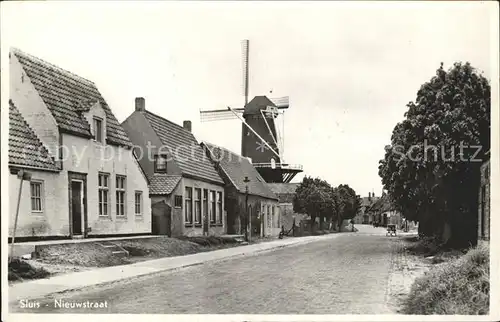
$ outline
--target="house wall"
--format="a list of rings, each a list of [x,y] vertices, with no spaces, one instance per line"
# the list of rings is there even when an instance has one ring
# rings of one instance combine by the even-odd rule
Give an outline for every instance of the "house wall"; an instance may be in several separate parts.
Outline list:
[[[42,182],[42,212],[32,212],[31,205],[30,181],[23,181],[22,191],[21,195],[16,233],[16,237],[51,236],[65,236],[69,235],[68,207],[62,207],[61,202],[67,195],[67,182],[57,173],[28,170],[32,175],[32,181],[38,181]],[[20,185],[20,181],[17,177],[17,175],[9,174],[9,236],[12,237],[15,220]]]
[[[252,236],[257,237],[264,237],[277,236],[281,229],[281,221],[279,205],[278,201],[254,195],[248,195],[248,206],[251,211],[252,223],[251,221]],[[227,200],[227,208],[228,220],[233,223],[232,227],[228,228],[228,232],[234,234],[244,234],[246,213],[245,208],[246,200],[246,196],[244,193],[240,193],[233,188],[230,188],[225,190],[228,195]],[[274,217],[272,212],[274,206]],[[270,209],[268,213],[268,205]]]
[[[227,220],[226,218],[227,226],[227,234],[242,234],[241,227],[243,224],[242,220],[244,213],[244,205],[243,207],[244,198],[241,202],[239,192],[231,185],[227,185],[225,188],[225,210],[227,214]],[[226,176],[222,177],[225,178]]]
[[[297,213],[293,211],[293,203],[289,202],[284,202],[286,203],[280,203],[279,205],[281,217],[281,224],[284,228],[287,231],[291,229],[293,224],[293,220],[295,217],[295,223],[298,227],[300,223],[300,222],[304,220],[304,221],[307,220],[308,216],[307,214],[303,214]]]
[[[183,196],[183,201],[184,199],[182,185],[180,182],[175,189],[174,189],[170,195],[151,196],[151,203],[152,205],[158,202],[165,200],[167,204],[171,207],[171,236],[174,237],[182,236],[184,233],[184,217],[183,210],[184,206],[179,207],[175,207],[175,196],[179,195]]]
[[[489,240],[490,236],[490,161],[487,161],[481,166],[480,171],[480,183],[480,189],[478,195],[479,200],[478,215],[478,239]],[[484,204],[484,216],[483,213],[483,202]]]
[[[281,224],[280,226],[281,220],[280,216],[279,201],[275,200],[261,198],[260,202],[262,209],[262,213],[263,219],[261,228],[261,237],[267,237],[278,236],[281,229]]]
[[[57,124],[51,112],[44,103],[14,54],[10,53],[9,67],[10,87],[9,97],[14,103],[28,124],[35,132],[42,143],[48,150],[53,157],[58,157],[57,149],[59,145],[59,132]]]
[[[138,111],[135,111],[121,124],[135,147],[137,157],[141,165],[148,176],[154,175],[154,154],[161,152],[163,154],[167,154],[167,173],[181,175],[181,171],[173,159],[167,148],[163,147],[162,143],[142,113]]]
[[[398,230],[399,228],[400,230],[402,223],[402,219],[400,213],[396,211],[393,210],[385,212],[387,214],[388,218],[388,223],[391,224],[395,224]]]
[[[201,225],[195,223],[193,224],[189,224],[185,222],[185,202],[186,194],[185,187],[193,187],[192,199],[193,219],[194,222],[194,217],[195,209],[194,211],[195,188],[206,189],[222,193],[222,224],[215,224],[208,222],[208,235],[220,235],[225,234],[227,230],[226,225],[227,216],[225,211],[224,188],[222,185],[216,185],[204,181],[183,177],[179,185],[183,196],[182,216],[183,224],[183,235],[190,236],[196,236],[203,235],[203,228],[205,224],[203,219],[205,215],[203,209],[203,204],[201,208],[201,215],[202,221]],[[210,211],[210,207],[211,197],[209,191],[209,213]],[[203,198],[203,191],[202,196]]]
[[[87,174],[87,227],[91,228],[90,235],[107,234],[151,233],[151,201],[148,197],[149,193],[146,179],[140,169],[130,150],[112,145],[103,145],[97,142],[67,134],[63,134],[62,141],[67,152],[64,156],[62,176],[67,184],[68,176],[68,171]],[[98,175],[100,171],[109,174],[110,186],[109,185],[110,204],[108,217],[99,216],[98,207]],[[124,217],[116,217],[116,175],[126,175],[126,208]],[[135,191],[142,191],[142,199],[143,205],[142,216],[135,216]],[[59,204],[68,209],[68,189],[60,189],[65,191]]]

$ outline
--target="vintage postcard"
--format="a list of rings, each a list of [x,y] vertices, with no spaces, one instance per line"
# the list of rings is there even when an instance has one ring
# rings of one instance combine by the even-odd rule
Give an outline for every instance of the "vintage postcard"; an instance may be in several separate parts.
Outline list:
[[[497,2],[395,2],[251,2],[165,2],[22,1],[1,3],[2,295],[2,320],[13,321],[85,319],[99,320],[328,321],[416,321],[439,320],[494,321],[500,319],[498,236],[499,178],[499,15]]]

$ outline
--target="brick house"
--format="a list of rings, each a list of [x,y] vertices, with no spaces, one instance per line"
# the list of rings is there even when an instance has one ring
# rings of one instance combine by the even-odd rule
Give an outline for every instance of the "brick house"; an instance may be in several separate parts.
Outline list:
[[[380,199],[376,200],[373,204],[367,211],[368,216],[372,218],[372,222],[377,222],[380,226],[385,227],[389,224],[395,224],[397,228],[401,228],[403,221],[400,211],[397,211],[390,201],[388,195],[384,193]]]
[[[283,227],[287,231],[291,229],[295,219],[296,226],[299,226],[302,221],[306,222],[309,217],[307,214],[302,214],[294,212],[293,207],[293,201],[296,193],[295,192],[300,183],[267,183],[267,185],[278,197],[279,201],[279,205],[281,217],[281,223]]]
[[[135,98],[135,111],[121,124],[136,147],[136,154],[139,161],[150,180],[150,196],[152,204],[153,218],[153,233],[172,236],[191,235],[215,235],[226,234],[226,222],[224,210],[224,181],[219,175],[214,165],[206,155],[191,131],[191,122],[187,121],[181,126],[146,110],[144,98]]]
[[[488,159],[484,161],[480,168],[481,181],[480,186],[479,194],[478,225],[478,239],[485,240],[490,240],[490,166],[489,151],[487,154]]]
[[[78,237],[141,234],[151,233],[151,218],[148,181],[132,152],[131,143],[94,83],[17,49],[11,49],[9,54],[10,68],[10,93],[9,169],[10,211],[9,234],[12,235],[20,181],[15,174],[21,169],[28,169],[32,174],[32,181],[23,187],[16,237],[28,238],[53,237]]]
[[[368,211],[374,204],[376,202],[381,198],[379,197],[375,197],[375,194],[369,192],[369,196],[361,198],[361,206],[358,213],[357,214],[354,219],[354,223],[357,224],[371,224],[373,221],[373,214],[369,213]]]
[[[252,236],[266,237],[271,236],[277,236],[280,231],[280,216],[278,198],[268,187],[264,180],[248,159],[221,147],[205,142],[201,144],[207,154],[217,167],[221,176],[225,182],[225,187],[226,199],[225,203],[227,215],[228,229],[228,233],[233,234],[244,234],[246,218],[245,203],[246,205],[246,190],[248,186],[248,212],[251,219],[251,226]],[[245,177],[249,180],[246,184]]]

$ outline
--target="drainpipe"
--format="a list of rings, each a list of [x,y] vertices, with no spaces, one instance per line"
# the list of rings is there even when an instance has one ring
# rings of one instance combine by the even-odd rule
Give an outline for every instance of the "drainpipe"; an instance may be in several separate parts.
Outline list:
[[[18,219],[19,215],[20,203],[21,199],[23,182],[24,180],[29,181],[31,180],[31,173],[27,172],[24,172],[24,170],[20,170],[17,175],[20,180],[20,184],[18,196],[18,197],[15,220],[14,224],[12,240],[11,247],[11,254],[10,259],[12,260],[14,253],[15,236],[16,234]]]

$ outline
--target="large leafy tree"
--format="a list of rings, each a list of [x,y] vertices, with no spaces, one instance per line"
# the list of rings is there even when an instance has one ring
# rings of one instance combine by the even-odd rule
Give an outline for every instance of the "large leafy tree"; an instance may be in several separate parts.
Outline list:
[[[451,69],[445,71],[442,64],[433,77],[418,90],[416,100],[407,104],[408,110],[405,114],[405,119],[396,125],[393,131],[390,145],[386,146],[384,159],[380,161],[379,171],[384,187],[390,195],[395,204],[407,219],[419,221],[419,232],[424,235],[443,236],[443,231],[447,226],[452,232],[450,242],[457,246],[475,241],[477,210],[477,192],[479,188],[479,168],[486,152],[490,150],[490,86],[488,80],[479,73],[468,63],[455,63]]]
[[[302,182],[297,188],[293,203],[293,208],[295,212],[308,214],[311,218],[311,231],[312,231],[317,217],[320,217],[320,230],[325,219],[331,214],[331,207],[332,203],[330,191],[331,191],[331,187],[329,183],[318,178],[304,177]]]
[[[361,200],[354,190],[346,184],[342,184],[331,190],[333,209],[333,218],[337,223],[339,231],[343,220],[347,219],[351,219],[355,217],[359,210],[361,206]]]

